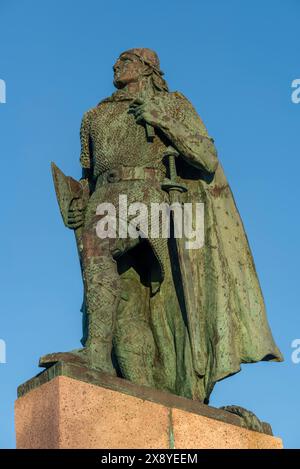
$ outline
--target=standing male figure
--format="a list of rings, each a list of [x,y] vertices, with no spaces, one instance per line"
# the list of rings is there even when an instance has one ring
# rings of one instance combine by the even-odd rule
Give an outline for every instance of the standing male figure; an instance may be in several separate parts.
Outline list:
[[[40,365],[46,367],[61,359],[79,362],[96,369],[121,376],[136,383],[159,388],[206,403],[216,382],[240,370],[240,364],[265,360],[283,360],[273,340],[266,317],[264,302],[244,229],[230,189],[218,159],[213,141],[191,103],[180,92],[169,92],[156,53],[146,48],[135,48],[122,53],[114,66],[114,81],[117,91],[84,115],[81,128],[81,163],[83,170],[82,183],[87,180],[91,194],[86,205],[77,197],[70,204],[67,225],[76,231],[81,261],[84,286],[84,348],[70,352],[47,355],[41,358]],[[168,201],[168,195],[161,186],[168,173],[168,166],[162,156],[171,144],[179,154],[176,162],[179,182],[186,185],[188,190],[182,197],[182,202],[203,202],[205,209],[205,243],[203,247],[188,252],[191,266],[190,279],[198,306],[193,313],[198,332],[194,331],[186,315],[179,264],[174,239],[130,238],[99,238],[95,230],[102,215],[96,214],[99,203],[110,202],[118,209],[119,194],[126,194],[128,202],[160,203]],[[149,125],[155,129],[154,138],[149,138]],[[116,217],[122,220],[123,214],[118,212]]]

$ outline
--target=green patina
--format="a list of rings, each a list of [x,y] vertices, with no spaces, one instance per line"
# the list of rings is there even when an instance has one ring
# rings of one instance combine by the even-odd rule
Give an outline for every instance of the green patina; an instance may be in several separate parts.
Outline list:
[[[218,158],[214,142],[191,103],[180,92],[170,92],[160,70],[157,55],[148,49],[134,49],[121,55],[114,67],[116,92],[83,115],[81,130],[81,161],[83,176],[79,182],[65,176],[53,164],[53,172],[58,199],[65,224],[75,232],[84,283],[83,321],[83,348],[70,352],[49,354],[41,358],[40,366],[48,367],[60,360],[82,363],[94,369],[117,375],[138,384],[153,387],[195,400],[207,403],[216,382],[238,372],[242,363],[251,363],[263,360],[282,361],[282,356],[274,342],[266,317],[264,301],[244,228],[229,186]],[[172,180],[169,169],[172,159],[166,160],[164,156],[169,148],[176,149],[176,184],[188,190],[176,195],[183,202],[203,202],[205,209],[205,242],[204,247],[184,252],[175,239],[124,239],[102,240],[97,237],[95,228],[100,216],[95,213],[99,202],[110,202],[117,206],[119,194],[126,194],[129,202],[165,202],[172,198],[171,191],[162,189],[167,180]],[[150,177],[145,176],[144,168],[151,168]]]

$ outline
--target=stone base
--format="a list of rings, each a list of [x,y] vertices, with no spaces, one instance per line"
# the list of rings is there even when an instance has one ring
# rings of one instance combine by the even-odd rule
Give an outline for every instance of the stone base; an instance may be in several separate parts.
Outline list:
[[[131,448],[158,449],[200,449],[225,448],[256,449],[282,448],[282,442],[280,438],[242,428],[242,423],[240,418],[223,410],[216,409],[178,396],[142,386],[137,386],[130,382],[78,366],[65,363],[58,363],[18,388],[18,398],[15,404],[15,420],[17,448],[60,448],[127,449]]]

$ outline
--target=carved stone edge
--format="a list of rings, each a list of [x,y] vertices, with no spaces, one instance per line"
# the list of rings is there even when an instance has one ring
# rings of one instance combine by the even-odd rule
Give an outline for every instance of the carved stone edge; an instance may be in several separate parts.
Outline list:
[[[17,395],[19,399],[32,390],[46,383],[59,376],[64,376],[94,385],[99,386],[133,396],[140,399],[157,403],[169,408],[175,408],[227,423],[233,425],[244,428],[245,426],[242,418],[224,410],[216,408],[164,391],[145,386],[137,385],[125,379],[120,378],[79,365],[60,361],[19,386],[17,389]],[[271,427],[268,423],[262,421],[265,434],[273,435]]]

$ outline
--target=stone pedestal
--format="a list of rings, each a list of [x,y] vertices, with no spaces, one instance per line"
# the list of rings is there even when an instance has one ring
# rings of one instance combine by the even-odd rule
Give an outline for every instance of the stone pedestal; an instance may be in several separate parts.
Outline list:
[[[18,398],[15,404],[15,420],[17,448],[93,448],[112,449],[123,448],[168,449],[240,448],[249,449],[282,448],[282,439],[243,428],[241,420],[238,416],[168,393],[137,385],[122,379],[113,377],[82,367],[65,363],[58,363],[18,388]]]

